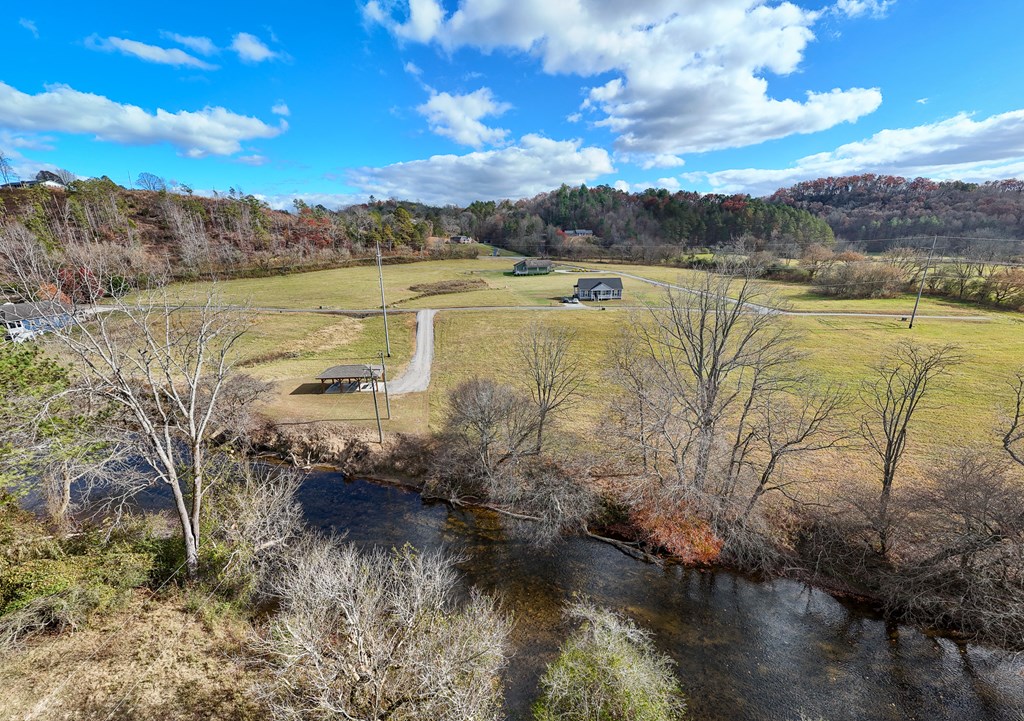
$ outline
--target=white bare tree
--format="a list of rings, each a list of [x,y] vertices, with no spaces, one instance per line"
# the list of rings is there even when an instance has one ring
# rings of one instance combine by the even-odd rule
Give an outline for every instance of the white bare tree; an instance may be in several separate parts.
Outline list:
[[[458,602],[457,575],[451,563],[438,553],[421,553],[409,548],[393,554],[380,550],[363,553],[328,539],[310,538],[290,551],[291,566],[278,576],[276,590],[281,610],[257,642],[257,649],[268,660],[275,679],[264,687],[275,719],[358,719],[362,721],[436,721],[495,720],[501,718],[501,690],[499,674],[505,663],[509,624],[492,599],[472,591],[467,601]]]

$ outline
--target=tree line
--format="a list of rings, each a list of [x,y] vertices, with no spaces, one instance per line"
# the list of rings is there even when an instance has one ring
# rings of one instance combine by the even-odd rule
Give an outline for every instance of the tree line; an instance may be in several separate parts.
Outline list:
[[[934,181],[924,178],[864,174],[850,176],[821,178],[802,182],[775,192],[767,200],[807,211],[827,222],[839,241],[874,241],[865,246],[870,251],[882,251],[889,247],[889,239],[911,236],[967,236],[977,238],[1024,238],[1024,181],[1013,179],[975,183],[959,181]]]

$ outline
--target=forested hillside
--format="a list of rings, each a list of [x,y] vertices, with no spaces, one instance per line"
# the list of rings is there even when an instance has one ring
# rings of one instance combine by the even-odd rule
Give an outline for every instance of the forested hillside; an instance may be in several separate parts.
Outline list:
[[[826,223],[802,209],[745,196],[726,196],[654,190],[634,195],[607,187],[565,187],[521,201],[475,202],[467,207],[436,207],[396,200],[376,200],[337,211],[296,201],[290,212],[272,209],[258,197],[233,190],[211,198],[166,190],[160,181],[150,190],[128,190],[105,178],[71,181],[66,190],[41,185],[0,189],[0,235],[34,235],[51,248],[68,249],[71,259],[77,250],[107,258],[135,278],[169,271],[175,277],[261,272],[324,266],[371,255],[377,242],[389,256],[427,251],[429,238],[463,234],[523,253],[563,256],[605,256],[651,261],[679,256],[697,249],[744,241],[747,247],[789,247],[796,252],[812,244],[830,245],[834,239]],[[439,249],[434,245],[433,254],[460,252],[454,249]],[[565,232],[578,229],[589,231],[585,236]]]
[[[832,177],[803,182],[776,192],[767,200],[807,211],[826,221],[839,240],[878,240],[919,235],[970,236],[982,238],[1024,238],[1024,180],[1000,180],[981,184],[956,181],[935,182],[924,178],[909,179],[901,177],[866,174],[846,177]]]
[[[651,189],[639,194],[632,194],[605,186],[571,188],[564,185],[557,190],[513,203],[473,203],[467,210],[474,216],[470,231],[482,240],[525,252],[541,252],[557,255],[584,255],[597,253],[654,260],[678,254],[680,250],[724,245],[742,241],[755,248],[771,245],[806,246],[813,243],[829,245],[833,242],[833,234],[827,224],[806,211],[787,205],[744,196],[704,195],[693,192],[670,192],[664,189]],[[558,231],[580,229],[593,231],[594,236],[572,236]]]

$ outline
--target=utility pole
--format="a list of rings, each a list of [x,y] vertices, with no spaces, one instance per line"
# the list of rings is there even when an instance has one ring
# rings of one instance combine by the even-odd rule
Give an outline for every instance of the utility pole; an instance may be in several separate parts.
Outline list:
[[[386,366],[384,359],[384,354],[380,352],[380,357],[382,369],[382,377],[386,404],[387,420],[391,420],[391,413],[388,386],[388,382]]]
[[[377,379],[373,366],[369,365],[367,367],[370,372],[371,385],[374,407],[379,439],[379,443],[383,445],[383,432],[377,397]]]
[[[925,284],[928,273],[936,247],[937,239],[937,235],[933,235],[933,241],[925,268],[923,272],[909,325],[909,329],[913,328],[914,322]]]
[[[386,352],[387,358],[391,356],[389,335],[384,288],[382,270],[382,259],[379,240],[376,243],[376,258],[378,270],[381,297],[383,318],[386,344]]]

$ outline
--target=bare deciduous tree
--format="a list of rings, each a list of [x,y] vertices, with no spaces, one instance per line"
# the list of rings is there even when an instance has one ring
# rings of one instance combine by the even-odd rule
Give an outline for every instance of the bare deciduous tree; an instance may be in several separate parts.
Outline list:
[[[575,346],[575,333],[564,328],[548,328],[535,322],[528,327],[520,342],[517,350],[524,369],[530,394],[537,408],[536,452],[541,453],[545,426],[549,418],[567,410],[578,397],[585,377],[579,351]]]
[[[1012,384],[1013,403],[1008,424],[1007,431],[1003,437],[1002,441],[1004,449],[1015,462],[1024,467],[1024,415],[1024,370],[1020,370],[1015,374],[1015,378]]]
[[[0,178],[2,178],[4,184],[10,183],[12,177],[16,178],[13,167],[8,156],[2,151],[0,151]]]
[[[898,344],[874,366],[872,378],[862,384],[860,395],[866,411],[860,422],[861,435],[876,458],[881,475],[881,491],[872,522],[879,541],[879,552],[884,556],[888,554],[890,547],[890,507],[893,485],[906,451],[911,422],[936,381],[947,375],[960,360],[956,347],[949,345],[931,348],[908,342]]]
[[[778,317],[767,308],[763,294],[751,280],[702,273],[680,290],[667,290],[664,307],[649,307],[645,317],[633,326],[637,337],[630,350],[644,359],[640,372],[647,375],[647,385],[660,390],[650,398],[661,407],[651,408],[655,430],[670,455],[680,489],[691,488],[698,493],[705,493],[716,445],[722,443],[722,426],[728,416],[749,401],[749,388],[779,378],[794,359],[789,333]]]
[[[152,173],[146,172],[142,172],[135,178],[135,184],[140,188],[144,190],[157,192],[166,190],[166,183],[162,178]]]
[[[212,296],[200,307],[186,308],[164,296],[142,298],[136,303],[118,302],[113,309],[78,317],[70,327],[56,336],[82,372],[80,379],[86,393],[121,409],[120,423],[135,437],[137,449],[160,481],[169,486],[182,530],[189,573],[194,575],[198,569],[202,502],[205,495],[206,448],[214,436],[235,430],[233,426],[221,422],[225,412],[235,411],[224,404],[231,394],[232,350],[246,326],[237,313],[220,309]],[[236,399],[243,403],[252,398],[243,393]]]
[[[911,494],[908,504],[913,524],[908,530],[913,542],[901,556],[899,565],[883,578],[882,591],[890,607],[919,622],[954,626],[1013,647],[1024,644],[1024,510],[1020,503],[1021,483],[1006,460],[975,451],[954,451],[950,460],[934,474],[929,485]]]
[[[767,540],[777,535],[767,513],[754,513],[768,495],[780,495],[792,501],[801,501],[795,488],[807,475],[789,473],[794,459],[834,448],[847,437],[841,419],[846,396],[834,388],[817,389],[795,367],[799,356],[785,320],[745,274],[723,277],[707,273],[690,280],[682,291],[669,291],[663,307],[652,308],[630,325],[614,352],[614,376],[624,391],[616,402],[624,432],[646,470],[627,491],[639,515],[657,526],[687,525],[687,518],[694,519],[694,543],[731,554],[735,562],[763,568],[774,554]],[[680,554],[685,542],[674,544]]]
[[[452,441],[460,446],[472,465],[470,474],[492,475],[500,465],[527,452],[528,441],[535,436],[538,422],[536,409],[530,401],[510,386],[484,379],[473,378],[458,385],[449,396],[446,429]]]
[[[392,554],[379,550],[364,553],[325,539],[310,539],[289,554],[291,566],[279,576],[276,591],[281,610],[256,646],[269,661],[275,680],[265,687],[274,719],[336,718],[369,721],[437,721],[498,720],[501,716],[499,673],[505,663],[509,625],[492,600],[474,591],[465,603],[457,602],[457,576],[451,564],[438,553],[420,553],[408,548]]]

